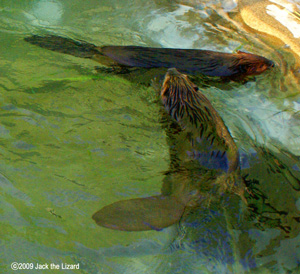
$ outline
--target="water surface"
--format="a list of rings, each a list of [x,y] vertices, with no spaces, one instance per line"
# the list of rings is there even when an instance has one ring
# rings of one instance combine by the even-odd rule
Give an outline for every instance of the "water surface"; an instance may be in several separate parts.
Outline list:
[[[300,169],[300,126],[299,122],[300,100],[297,78],[289,73],[296,59],[285,47],[279,48],[263,42],[256,34],[242,31],[223,15],[230,10],[234,19],[234,3],[221,4],[217,1],[206,1],[202,3],[162,1],[71,1],[42,0],[38,1],[0,1],[0,66],[1,70],[0,81],[1,100],[0,109],[0,132],[1,246],[1,268],[3,273],[11,273],[11,262],[80,264],[80,270],[65,270],[64,273],[298,273],[300,258],[300,202],[299,191]],[[198,208],[182,223],[161,231],[135,232],[121,232],[98,227],[91,218],[92,214],[107,204],[124,199],[159,195],[164,174],[169,168],[169,151],[164,130],[161,125],[160,108],[154,88],[123,77],[97,72],[95,62],[48,51],[26,43],[22,39],[28,35],[48,33],[84,40],[99,45],[107,44],[209,49],[232,52],[238,49],[262,55],[280,64],[276,69],[244,84],[233,83],[206,85],[204,91],[224,120],[241,151],[244,173],[248,173],[249,187],[255,194],[249,201],[253,212],[247,213],[236,200],[224,212],[216,205],[206,209]],[[45,273],[37,269],[35,273]]]

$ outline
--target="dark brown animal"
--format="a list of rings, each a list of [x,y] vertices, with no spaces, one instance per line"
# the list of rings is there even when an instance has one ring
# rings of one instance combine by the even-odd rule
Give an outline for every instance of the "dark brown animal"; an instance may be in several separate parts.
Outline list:
[[[238,150],[229,132],[222,119],[210,102],[200,90],[190,81],[186,75],[180,73],[175,69],[169,69],[165,77],[161,93],[162,102],[169,115],[180,125],[187,137],[193,145],[197,147],[196,143],[199,143],[205,141],[210,148],[217,144],[217,148],[220,150],[227,151],[228,165],[225,169],[227,173],[234,171],[238,166]]]
[[[124,68],[135,67],[150,69],[151,68],[170,68],[175,67],[184,73],[195,74],[199,73],[210,76],[229,77],[242,77],[260,74],[269,68],[274,66],[273,62],[261,56],[256,55],[239,51],[240,52],[234,54],[218,52],[208,50],[186,49],[162,48],[157,48],[134,46],[106,46],[98,47],[92,44],[82,41],[77,41],[67,38],[52,35],[46,36],[39,36],[35,35],[30,37],[26,37],[25,41],[56,52],[64,53],[79,57],[92,59],[104,65],[111,67],[120,67]]]
[[[175,69],[169,69],[166,75],[161,92],[161,96],[165,111],[167,139],[170,149],[170,167],[164,179],[161,195],[149,197],[119,201],[106,206],[94,214],[93,218],[98,225],[118,230],[132,231],[159,230],[178,222],[187,213],[192,209],[201,205],[208,206],[213,201],[218,201],[224,193],[237,194],[243,198],[244,185],[239,173],[239,156],[237,148],[224,122],[208,100],[186,76],[180,73]]]

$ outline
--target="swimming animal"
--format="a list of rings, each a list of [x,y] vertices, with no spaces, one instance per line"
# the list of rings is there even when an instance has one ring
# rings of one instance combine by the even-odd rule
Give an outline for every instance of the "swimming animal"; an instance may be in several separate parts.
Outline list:
[[[274,63],[266,58],[253,54],[239,51],[233,54],[229,53],[225,53],[207,50],[190,49],[158,48],[135,46],[103,46],[99,47],[89,43],[53,35],[43,36],[34,35],[23,39],[32,44],[54,51],[79,57],[92,59],[106,66],[125,71],[132,67],[149,69],[154,68],[171,68],[175,67],[184,73],[195,74],[199,73],[210,76],[229,77],[243,77],[260,74],[269,68],[274,66]]]
[[[238,195],[243,198],[244,188],[243,181],[239,173],[239,153],[234,141],[220,116],[206,97],[185,75],[172,68],[166,73],[161,92],[161,98],[164,109],[165,126],[170,150],[170,166],[165,177],[160,195],[148,197],[118,201],[104,207],[95,213],[92,217],[98,225],[112,229],[128,231],[160,230],[178,222],[192,209],[198,206],[208,206],[213,201],[217,200],[226,193]]]

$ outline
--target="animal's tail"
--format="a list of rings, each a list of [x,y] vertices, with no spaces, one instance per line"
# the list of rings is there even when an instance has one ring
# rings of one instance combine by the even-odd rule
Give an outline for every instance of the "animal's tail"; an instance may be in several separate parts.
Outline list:
[[[94,56],[101,54],[97,49],[96,45],[82,41],[78,41],[58,36],[51,35],[43,36],[34,35],[29,37],[24,38],[24,40],[34,45],[40,46],[40,47],[57,52],[63,53],[78,57],[84,58],[88,58],[93,59]]]
[[[169,196],[159,195],[150,197],[124,200],[118,201],[104,207],[92,215],[93,220],[100,226],[116,230],[130,231],[160,230],[176,223],[180,220],[184,213],[187,202],[185,201],[181,201],[180,198],[171,195]]]

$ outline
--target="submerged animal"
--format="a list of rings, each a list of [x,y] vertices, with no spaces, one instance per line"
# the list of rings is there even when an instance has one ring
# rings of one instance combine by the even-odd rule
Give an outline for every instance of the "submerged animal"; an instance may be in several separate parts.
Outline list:
[[[186,75],[180,73],[175,69],[169,69],[164,80],[161,92],[161,97],[164,108],[164,117],[166,121],[166,129],[170,151],[170,167],[166,174],[160,195],[142,198],[119,201],[104,207],[97,212],[92,217],[98,225],[112,229],[128,231],[160,230],[178,222],[192,209],[201,205],[205,207],[225,194],[237,194],[243,198],[244,188],[243,181],[239,173],[239,154],[235,143],[221,117],[201,91],[190,81]]]
[[[218,52],[208,50],[186,49],[162,48],[158,48],[135,46],[104,46],[98,47],[90,43],[82,41],[78,41],[63,37],[50,35],[46,36],[41,36],[35,35],[30,37],[26,37],[24,40],[30,43],[50,50],[79,57],[92,59],[106,66],[125,70],[131,67],[151,69],[152,68],[170,68],[175,67],[184,73],[195,74],[199,73],[210,76],[229,77],[243,77],[260,74],[269,68],[274,66],[274,63],[266,58],[253,54],[240,51],[234,54]]]

